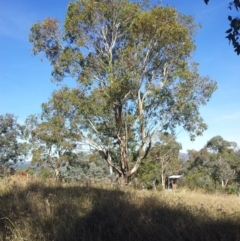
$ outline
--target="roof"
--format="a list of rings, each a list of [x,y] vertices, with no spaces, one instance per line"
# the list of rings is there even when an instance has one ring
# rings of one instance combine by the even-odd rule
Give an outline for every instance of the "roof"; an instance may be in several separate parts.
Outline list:
[[[183,176],[184,175],[173,175],[171,176],[167,177],[169,178],[179,178]]]

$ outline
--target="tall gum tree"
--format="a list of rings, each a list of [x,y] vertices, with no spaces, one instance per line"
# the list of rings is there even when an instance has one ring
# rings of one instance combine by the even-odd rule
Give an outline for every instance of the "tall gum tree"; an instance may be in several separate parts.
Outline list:
[[[181,126],[189,133],[192,139],[201,134],[207,127],[199,113],[199,107],[207,102],[216,88],[216,83],[208,77],[202,77],[198,72],[198,64],[192,61],[192,54],[195,48],[194,41],[194,36],[198,27],[194,22],[193,18],[179,13],[172,7],[153,6],[145,1],[136,3],[125,0],[81,0],[69,3],[63,28],[57,19],[47,18],[42,22],[35,23],[31,28],[30,41],[33,45],[33,54],[43,53],[53,66],[52,80],[56,82],[63,81],[67,76],[76,79],[76,87],[68,90],[73,94],[67,102],[77,109],[81,132],[81,141],[84,141],[99,152],[113,169],[125,180],[136,172],[152,148],[152,142],[156,133],[169,131],[173,134],[176,127]],[[134,146],[135,154],[133,159],[129,150]],[[117,157],[113,161],[113,156]]]

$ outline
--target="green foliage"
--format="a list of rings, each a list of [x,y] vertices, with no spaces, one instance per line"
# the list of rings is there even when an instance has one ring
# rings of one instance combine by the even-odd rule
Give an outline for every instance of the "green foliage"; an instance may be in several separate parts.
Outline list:
[[[152,147],[153,140],[158,132],[170,132],[174,134],[176,127],[181,126],[190,134],[191,140],[201,134],[207,127],[199,113],[199,107],[207,103],[216,89],[216,83],[209,78],[200,76],[198,72],[198,65],[190,60],[194,49],[194,37],[198,27],[192,18],[179,13],[174,8],[148,4],[144,1],[135,2],[115,0],[106,1],[84,0],[69,3],[64,26],[60,26],[59,21],[50,17],[41,22],[36,23],[31,27],[30,41],[33,45],[34,54],[43,53],[53,66],[52,77],[55,82],[63,81],[67,77],[74,78],[77,83],[75,88],[59,90],[55,95],[63,93],[61,102],[76,118],[70,120],[70,123],[77,123],[81,140],[99,152],[109,165],[122,177],[126,179],[135,173],[147,157]],[[129,153],[134,145],[134,157]]]
[[[143,185],[142,186],[141,188],[145,188],[149,189],[153,187],[153,184],[160,183],[161,181],[160,173],[160,169],[158,163],[150,160],[151,161],[146,161],[139,169],[138,173],[137,174],[137,182],[139,182]]]
[[[26,159],[28,152],[28,145],[27,143],[23,141],[23,136],[24,126],[21,125],[17,123],[17,119],[14,115],[10,114],[5,114],[7,115],[0,115],[0,164],[6,164],[15,163],[19,161],[23,161]]]
[[[109,168],[106,163],[99,154],[95,153],[94,153],[90,155],[82,152],[75,155],[74,156],[74,160],[70,160],[69,164],[65,166],[60,168],[61,174],[63,178],[76,181],[84,181],[91,180],[91,179],[95,181],[104,181],[105,179],[110,178],[109,169]]]
[[[206,145],[206,148],[217,153],[222,154],[225,152],[226,152],[230,153],[235,147],[236,149],[237,144],[233,142],[229,142],[225,140],[220,136],[216,136],[212,138],[208,141]]]
[[[156,142],[149,154],[149,155],[145,163],[142,164],[140,168],[137,176],[140,181],[146,186],[152,186],[154,182],[161,183],[163,190],[165,187],[165,180],[168,175],[178,174],[180,168],[180,164],[178,158],[181,147],[180,143],[176,142],[175,137],[166,133],[164,134],[160,134],[156,141]]]
[[[39,175],[39,176],[45,180],[47,180],[49,178],[54,177],[54,175],[53,171],[47,168],[42,167],[40,170]]]
[[[222,185],[226,185],[229,179],[230,180],[234,180],[236,177],[235,173],[237,172],[239,164],[240,164],[240,159],[238,156],[236,151],[237,145],[235,142],[229,142],[225,140],[220,136],[216,136],[207,142],[206,148],[213,153],[211,154],[212,158],[211,165],[210,163],[210,168],[212,168],[212,173],[214,177],[214,179],[218,181],[222,181]]]
[[[207,142],[206,146],[199,151],[189,150],[189,158],[190,164],[186,173],[189,179],[193,175],[202,175],[206,178],[211,178],[212,184],[216,189],[220,185],[226,188],[229,182],[237,182],[238,178],[240,159],[238,152],[237,146],[235,142],[230,142],[225,140],[220,136],[215,136]],[[198,184],[196,180],[192,183],[196,183],[197,186]]]
[[[73,109],[69,109],[69,106],[66,102],[69,92],[67,88],[65,88],[53,93],[52,98],[46,103],[42,103],[42,111],[41,116],[32,115],[27,118],[26,123],[26,136],[31,144],[32,154],[32,163],[38,164],[43,164],[49,162],[53,164],[57,167],[64,162],[68,162],[72,155],[72,151],[76,149],[81,139],[81,134],[79,130],[77,119]]]
[[[235,178],[235,171],[231,169],[228,163],[224,162],[220,160],[218,162],[217,160],[206,164],[207,169],[208,167],[208,173],[210,170],[210,174],[212,178],[215,182],[218,182],[222,184],[222,186],[225,186],[229,180],[234,180]]]
[[[187,175],[186,180],[186,184],[189,189],[194,190],[196,188],[200,188],[204,189],[208,191],[213,191],[215,187],[214,188],[214,183],[212,179],[208,176],[203,173],[199,173],[201,172],[197,173],[194,173]]]
[[[240,188],[239,184],[235,184],[237,183],[229,185],[226,187],[226,192],[229,194],[240,195]]]

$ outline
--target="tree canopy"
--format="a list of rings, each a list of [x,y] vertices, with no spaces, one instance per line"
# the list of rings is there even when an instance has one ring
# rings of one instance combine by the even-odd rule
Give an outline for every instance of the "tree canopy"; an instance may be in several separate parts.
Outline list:
[[[26,121],[26,130],[25,135],[31,145],[32,155],[32,164],[43,165],[47,164],[50,166],[59,174],[58,169],[62,163],[68,162],[72,155],[73,150],[77,149],[77,145],[81,139],[80,131],[78,128],[78,124],[75,118],[74,110],[70,110],[68,105],[65,104],[65,100],[69,94],[65,87],[59,91],[54,92],[48,102],[42,104],[42,112],[40,116],[34,115],[29,116]]]
[[[189,169],[197,173],[202,172],[205,176],[209,176],[215,183],[219,182],[224,187],[231,181],[239,179],[239,168],[240,160],[238,152],[237,145],[235,142],[230,142],[225,140],[220,136],[215,136],[209,140],[206,144],[204,148],[199,151],[189,150],[189,157],[191,164]]]
[[[0,164],[11,164],[15,163],[19,161],[24,161],[28,153],[28,147],[27,143],[23,141],[23,136],[24,126],[21,125],[17,123],[17,118],[12,114],[8,113],[4,115],[0,115]]]
[[[179,156],[179,152],[182,148],[181,144],[176,141],[176,137],[168,134],[161,133],[158,137],[149,155],[148,162],[142,166],[144,166],[144,168],[139,172],[144,173],[144,169],[148,168],[152,168],[153,169],[146,174],[153,179],[159,180],[159,177],[162,185],[162,188],[165,189],[165,180],[168,174],[169,175],[174,174],[178,174],[178,172],[181,168],[180,169]]]
[[[64,98],[64,105],[71,109],[77,117],[80,139],[99,152],[107,162],[119,175],[125,179],[135,173],[150,151],[155,135],[160,132],[169,132],[174,135],[176,127],[182,126],[190,134],[191,140],[201,134],[207,127],[199,113],[199,107],[206,104],[216,89],[216,83],[208,77],[202,77],[198,72],[198,64],[192,61],[192,54],[195,48],[194,37],[198,27],[194,22],[193,18],[179,13],[173,8],[169,6],[165,7],[150,4],[145,1],[139,2],[132,2],[125,0],[81,0],[69,3],[64,25],[62,27],[57,19],[48,17],[42,22],[35,23],[31,28],[30,41],[33,45],[33,54],[43,53],[53,66],[52,80],[59,83],[68,77],[76,79],[76,86],[64,90],[69,93]],[[130,147],[134,147],[135,157],[129,153]],[[117,161],[113,158],[117,154]]]

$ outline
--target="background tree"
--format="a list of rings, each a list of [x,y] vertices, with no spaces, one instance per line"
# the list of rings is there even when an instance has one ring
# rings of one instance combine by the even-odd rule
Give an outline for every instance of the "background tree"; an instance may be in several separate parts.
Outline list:
[[[100,153],[94,152],[80,152],[78,153],[73,155],[69,160],[69,164],[65,166],[60,168],[62,175],[65,179],[71,180],[82,181],[88,181],[92,180],[95,182],[101,182],[110,181],[110,176],[109,169],[107,164],[99,154]]]
[[[214,183],[211,177],[211,172],[205,167],[205,163],[209,163],[210,161],[210,155],[206,148],[202,148],[200,151],[192,150],[188,150],[188,157],[189,155],[188,165],[185,166],[183,170],[182,170],[187,180],[187,184],[190,189],[198,188],[202,188],[207,190],[211,190],[214,189]]]
[[[50,166],[55,172],[56,177],[60,176],[59,175],[59,167],[66,164],[73,155],[73,150],[77,151],[78,144],[81,139],[77,122],[75,118],[74,110],[69,109],[69,105],[65,104],[66,97],[69,93],[68,94],[68,89],[64,88],[58,91],[54,92],[51,99],[46,103],[42,103],[42,112],[40,117],[32,115],[26,121],[27,130],[27,134],[29,141],[32,145],[32,164],[46,164]]]
[[[113,0],[104,1],[86,0],[79,0],[68,5],[64,28],[60,28],[58,19],[48,18],[33,25],[31,29],[30,40],[33,45],[33,54],[43,52],[53,67],[53,80],[58,82],[69,76],[77,80],[77,87],[72,89],[72,97],[70,103],[78,112],[81,134],[81,140],[85,142],[100,153],[109,165],[125,180],[137,171],[152,147],[152,142],[156,133],[168,131],[173,134],[176,127],[181,126],[189,133],[192,139],[201,134],[207,128],[199,113],[199,107],[207,103],[216,87],[216,83],[208,78],[199,75],[196,63],[191,62],[191,57],[194,50],[194,37],[197,27],[191,17],[181,14],[171,7],[154,6],[143,1],[135,3],[127,1]],[[129,143],[136,143],[134,148],[137,152],[134,161],[129,153]],[[112,160],[113,153],[118,153],[117,166]]]
[[[235,176],[238,167],[240,163],[240,159],[238,159],[236,154],[235,152],[237,145],[235,142],[230,142],[225,140],[220,136],[216,136],[212,138],[207,142],[206,147],[211,153],[211,155],[212,159],[210,167],[211,166],[213,170],[212,172],[214,176],[214,179],[220,181],[223,187],[226,186],[229,181],[235,179],[236,175]]]
[[[165,189],[165,181],[166,175],[174,174],[178,174],[178,172],[180,169],[180,164],[178,160],[179,156],[179,152],[182,148],[181,144],[177,142],[175,137],[166,133],[161,133],[159,137],[157,142],[154,145],[150,153],[150,158],[156,163],[157,163],[158,168],[157,169],[158,171],[157,173],[158,177],[160,172],[160,174],[162,187]]]
[[[226,31],[227,35],[226,37],[232,44],[234,48],[234,50],[239,56],[240,52],[240,45],[239,38],[240,32],[239,34],[240,26],[240,19],[237,17],[233,18],[232,16],[228,16],[228,20],[230,21],[230,29],[229,29]],[[229,8],[231,11],[234,6],[237,11],[238,11],[240,7],[240,2],[239,0],[235,0],[231,2],[229,2]],[[204,0],[205,3],[208,4],[209,0]]]
[[[27,157],[28,153],[28,144],[23,140],[23,136],[24,126],[21,125],[17,123],[17,118],[12,114],[7,114],[3,115],[0,115],[0,164],[12,164],[20,161],[24,161]]]
[[[239,168],[240,160],[238,155],[238,151],[236,143],[227,141],[220,136],[215,136],[209,140],[204,148],[199,151],[191,150],[189,152],[189,158],[190,164],[186,172],[188,180],[193,183],[190,185],[195,185],[201,187],[205,187],[209,188],[212,184],[211,185],[212,181],[216,190],[218,184],[221,184],[222,187],[226,187],[227,184],[231,181],[237,181],[237,173],[239,172]]]
[[[236,175],[236,179],[239,184],[240,184],[240,168],[239,161],[236,161],[234,162],[239,164],[237,165],[235,165]],[[236,153],[235,159],[238,160],[240,160],[240,149],[238,148],[235,153]]]

